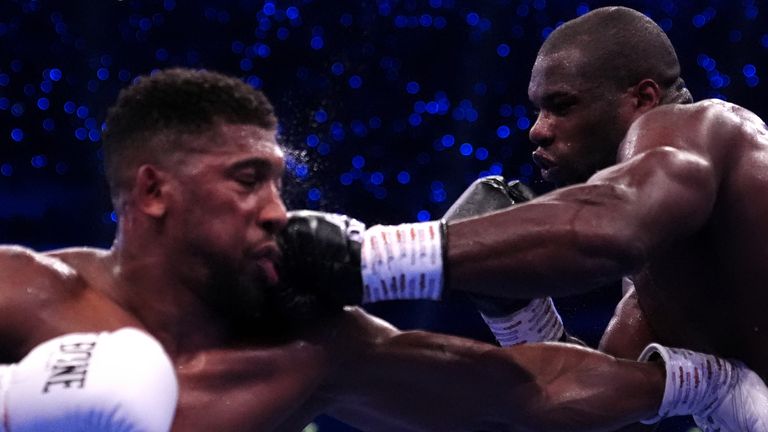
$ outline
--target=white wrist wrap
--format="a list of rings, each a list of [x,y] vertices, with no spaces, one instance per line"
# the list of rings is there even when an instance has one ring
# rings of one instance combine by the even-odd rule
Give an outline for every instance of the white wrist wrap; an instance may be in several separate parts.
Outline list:
[[[443,284],[442,229],[440,220],[421,223],[404,224],[393,226],[376,225],[364,232],[361,253],[361,265],[364,288],[363,293],[363,303],[391,300],[414,299],[426,299],[437,300],[441,298]]]
[[[36,347],[19,363],[0,369],[0,398],[2,402],[0,432],[72,432],[76,431],[107,432],[168,432],[175,413],[178,394],[178,388],[173,365],[158,342],[154,338],[139,330],[127,328],[111,333],[74,333],[55,338]]]
[[[547,297],[532,300],[527,306],[508,315],[492,317],[481,312],[482,317],[502,347],[506,347],[526,343],[553,341],[559,340],[564,332],[564,327],[561,319],[555,308],[551,297]]]
[[[655,354],[659,354],[665,363],[666,373],[666,384],[662,403],[656,417],[641,422],[647,424],[653,424],[666,417],[681,415],[693,415],[705,416],[721,403],[721,398],[727,396],[736,383],[734,368],[730,362],[715,356],[682,349],[665,347],[657,344],[650,344],[641,354],[638,361],[647,361]]]

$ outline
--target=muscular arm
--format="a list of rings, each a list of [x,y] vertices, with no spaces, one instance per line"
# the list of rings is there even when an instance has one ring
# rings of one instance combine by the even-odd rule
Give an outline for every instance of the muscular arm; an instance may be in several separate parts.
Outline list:
[[[349,363],[342,362],[329,380],[325,391],[331,395],[330,413],[364,430],[393,430],[416,431],[455,430],[461,431],[542,430],[597,431],[608,430],[652,416],[659,405],[664,385],[664,373],[658,365],[618,360],[591,350],[559,344],[537,344],[504,349],[460,338],[421,332],[400,332],[384,329],[370,345],[350,356]]]
[[[516,297],[534,297],[544,295],[565,295],[589,290],[636,270],[657,250],[696,231],[706,220],[713,206],[721,171],[708,147],[717,138],[707,137],[712,121],[704,122],[704,114],[673,111],[679,109],[662,107],[654,110],[639,119],[630,130],[620,150],[620,163],[596,174],[585,184],[561,189],[524,204],[486,216],[459,221],[448,225],[448,271],[449,287],[495,296]]]

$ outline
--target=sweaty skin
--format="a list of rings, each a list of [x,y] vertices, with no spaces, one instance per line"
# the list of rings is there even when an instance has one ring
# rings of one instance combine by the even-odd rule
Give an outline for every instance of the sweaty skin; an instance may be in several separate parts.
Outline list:
[[[166,345],[175,363],[180,385],[180,399],[173,431],[299,431],[316,416],[326,412],[365,430],[433,431],[438,430],[475,431],[579,430],[604,431],[653,415],[663,391],[664,374],[658,364],[622,361],[594,351],[556,344],[534,345],[505,349],[454,337],[418,332],[401,332],[358,309],[348,309],[341,315],[288,342],[278,344],[232,340],[221,336],[194,349],[178,351],[179,343]],[[32,347],[52,337],[71,332],[113,330],[126,326],[151,330],[108,294],[115,288],[114,259],[110,251],[91,249],[69,249],[44,255],[16,247],[0,248],[0,268],[4,276],[0,285],[0,309],[4,362],[18,361]]]
[[[181,136],[192,150],[176,159],[172,167],[149,163],[137,167],[132,188],[121,197],[117,239],[111,249],[68,249],[41,254],[19,247],[0,247],[0,363],[18,362],[34,345],[69,332],[113,330],[127,326],[142,328],[160,341],[175,364],[180,384],[180,398],[173,431],[299,431],[318,414],[327,413],[369,431],[451,431],[608,430],[655,415],[662,400],[665,375],[661,364],[623,361],[591,350],[555,344],[546,344],[504,349],[464,339],[421,332],[401,332],[355,308],[343,311],[337,318],[324,320],[281,343],[265,337],[265,328],[233,335],[220,311],[207,302],[218,295],[236,296],[235,304],[248,302],[256,291],[275,281],[275,234],[285,225],[286,211],[279,193],[285,161],[273,131],[251,125],[219,123],[203,134]]]
[[[768,378],[768,317],[763,312],[768,296],[762,288],[768,273],[768,252],[764,239],[768,237],[768,202],[759,198],[768,187],[768,136],[764,122],[746,109],[721,101],[709,100],[690,105],[662,106],[648,111],[633,122],[618,151],[617,164],[592,176],[585,184],[563,188],[528,203],[487,216],[458,222],[448,226],[450,285],[488,295],[515,297],[555,296],[583,292],[626,275],[634,282],[637,300],[659,342],[740,359],[764,378]]]

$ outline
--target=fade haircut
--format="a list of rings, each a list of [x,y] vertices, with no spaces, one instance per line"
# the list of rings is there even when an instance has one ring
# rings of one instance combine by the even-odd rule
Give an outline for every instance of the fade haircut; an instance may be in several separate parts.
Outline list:
[[[580,17],[565,23],[552,32],[539,51],[539,56],[578,48],[588,63],[585,72],[590,78],[621,89],[633,86],[644,79],[653,79],[663,91],[662,103],[691,103],[693,99],[680,75],[680,66],[675,50],[663,30],[653,21],[642,13],[626,7],[604,7],[592,11]]]
[[[106,177],[110,186],[112,199],[116,208],[122,192],[132,187],[135,169],[143,163],[157,163],[169,157],[190,150],[185,147],[184,135],[203,134],[218,122],[255,125],[268,130],[276,130],[277,122],[272,105],[263,93],[236,78],[211,71],[175,68],[140,77],[137,82],[121,91],[116,102],[108,111],[103,142]]]

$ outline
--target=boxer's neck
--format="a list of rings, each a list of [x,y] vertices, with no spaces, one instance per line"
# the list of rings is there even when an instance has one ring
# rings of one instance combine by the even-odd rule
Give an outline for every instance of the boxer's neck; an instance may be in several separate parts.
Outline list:
[[[109,270],[115,283],[110,294],[115,301],[139,319],[163,344],[172,356],[220,345],[226,337],[226,324],[199,295],[207,286],[207,276],[200,265],[187,257],[176,256],[165,247],[160,239],[144,241],[136,236],[126,236],[123,231],[116,239],[109,253]]]

